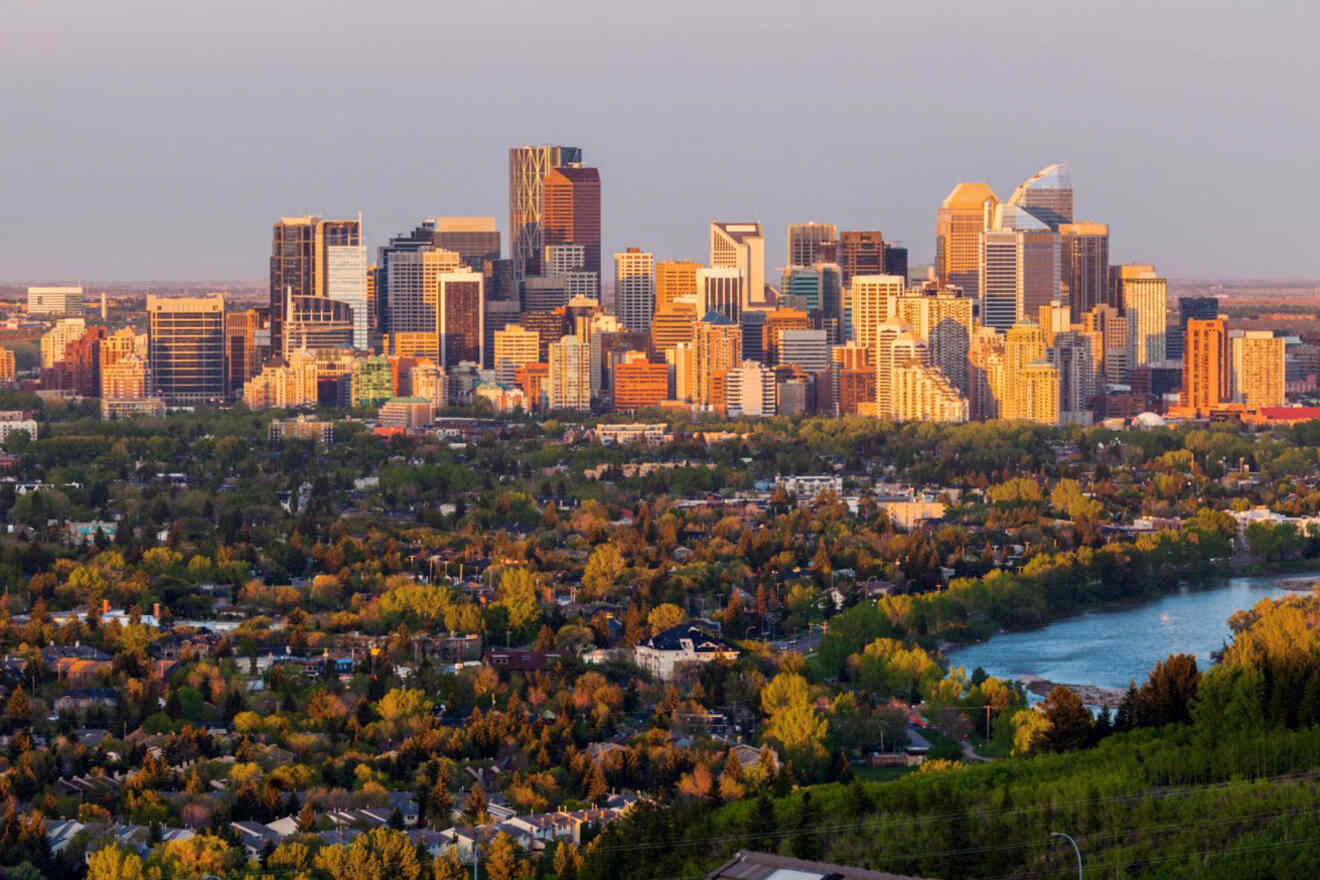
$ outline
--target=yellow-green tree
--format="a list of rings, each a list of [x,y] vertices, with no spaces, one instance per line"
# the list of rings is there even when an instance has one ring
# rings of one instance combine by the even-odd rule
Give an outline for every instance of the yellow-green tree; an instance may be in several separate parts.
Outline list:
[[[357,838],[349,846],[332,846],[321,850],[317,857],[317,867],[335,880],[421,880],[425,875],[423,864],[419,861],[416,849],[405,833],[387,828],[377,828]]]
[[[137,854],[122,848],[117,844],[110,844],[91,855],[87,860],[88,867],[87,880],[142,880],[143,876],[142,860]]]
[[[586,565],[583,577],[583,587],[590,598],[605,598],[614,590],[626,567],[625,562],[618,549],[611,544],[600,544],[593,550]]]
[[[655,631],[660,632],[682,624],[686,619],[686,615],[680,606],[670,603],[662,603],[651,610],[647,618],[648,622]]]

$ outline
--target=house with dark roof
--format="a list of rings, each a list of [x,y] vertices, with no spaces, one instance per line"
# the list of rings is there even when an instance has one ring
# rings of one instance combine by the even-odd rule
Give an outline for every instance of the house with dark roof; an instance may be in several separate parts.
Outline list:
[[[673,680],[677,667],[684,664],[711,662],[717,660],[737,661],[741,651],[733,644],[689,624],[684,624],[665,630],[638,644],[634,649],[634,662],[662,680]]]

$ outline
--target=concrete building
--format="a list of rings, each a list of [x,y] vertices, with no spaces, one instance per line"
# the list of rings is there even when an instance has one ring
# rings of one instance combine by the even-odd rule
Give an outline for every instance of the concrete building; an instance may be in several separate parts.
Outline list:
[[[512,324],[494,334],[494,360],[497,383],[505,385],[512,384],[517,370],[526,364],[537,362],[539,358],[539,334],[525,329],[520,324]]]
[[[853,277],[850,288],[851,340],[866,348],[875,348],[877,328],[895,316],[897,299],[906,292],[906,279],[891,275],[859,275]]]
[[[791,267],[809,267],[819,262],[833,262],[835,258],[834,250],[838,237],[837,227],[832,224],[820,224],[811,222],[804,224],[793,224],[788,227],[788,244],[787,265]]]
[[[992,224],[994,211],[1000,201],[986,183],[959,183],[950,193],[941,205],[937,217],[935,272],[939,287],[959,286],[968,297],[982,301],[981,278],[981,235]],[[983,313],[982,322],[988,324]]]
[[[649,331],[656,306],[656,292],[654,254],[631,247],[615,255],[615,277],[614,296],[615,310],[622,324],[630,330],[645,332]]]
[[[29,286],[27,290],[27,308],[30,316],[80,316],[83,309],[83,288],[79,286]]]
[[[600,278],[602,254],[601,185],[598,169],[573,164],[549,168],[542,182],[542,239],[545,246],[560,244],[575,244],[584,247],[582,269]]]
[[[564,409],[585,412],[591,409],[591,343],[582,341],[577,336],[565,335],[557,342],[551,344],[549,350],[548,400],[550,410]]]
[[[1162,363],[1166,358],[1165,348],[1167,316],[1166,280],[1146,268],[1123,266],[1121,270],[1123,305],[1128,335],[1128,369],[1153,363]]]
[[[1252,410],[1282,406],[1285,402],[1285,339],[1268,331],[1251,330],[1231,336],[1232,380],[1232,398]]]
[[[650,363],[644,352],[633,351],[624,353],[624,359],[613,368],[613,402],[615,410],[629,412],[648,407],[657,407],[669,397],[669,367],[663,363]]]
[[[697,271],[703,267],[699,262],[674,260],[655,263],[655,298],[657,311],[684,296],[697,295]]]
[[[64,360],[67,346],[81,337],[87,329],[85,319],[78,317],[74,318],[63,318],[56,321],[52,329],[43,334],[40,341],[41,359],[42,368],[51,369],[58,363]]]
[[[760,224],[756,222],[742,222],[732,223],[712,221],[710,225],[710,255],[709,264],[712,269],[736,269],[743,279],[744,297],[740,304],[741,308],[766,304],[765,283],[765,260],[764,241]]]
[[[725,386],[727,416],[769,417],[777,414],[776,383],[774,371],[754,361],[745,360],[738,366],[728,371]]]
[[[735,267],[700,268],[697,273],[698,297],[698,309],[702,317],[712,312],[718,313],[734,323],[738,323],[742,313],[748,305],[746,279],[742,269]]]
[[[225,360],[224,299],[221,294],[206,297],[166,298],[148,294],[146,307],[148,322],[148,359],[154,395],[163,398],[168,405],[214,404],[227,399]]]

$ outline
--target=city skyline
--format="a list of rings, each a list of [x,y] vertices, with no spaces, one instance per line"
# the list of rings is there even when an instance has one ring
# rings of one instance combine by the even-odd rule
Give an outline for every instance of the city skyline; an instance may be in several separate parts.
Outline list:
[[[910,248],[914,267],[933,258],[933,207],[958,180],[985,180],[1004,198],[1029,174],[1054,160],[1072,163],[1081,219],[1128,217],[1111,244],[1116,258],[1138,262],[1160,260],[1172,277],[1293,277],[1320,274],[1320,260],[1307,245],[1305,204],[1288,196],[1307,170],[1318,117],[1301,89],[1316,64],[1302,49],[1307,9],[1189,16],[1102,3],[1080,16],[1063,9],[1034,12],[1042,52],[1022,60],[997,48],[1016,27],[1011,16],[969,7],[877,16],[859,6],[764,10],[749,24],[732,9],[714,17],[689,7],[637,13],[576,33],[547,10],[464,10],[444,28],[427,28],[434,14],[415,9],[417,26],[402,34],[365,10],[335,10],[343,33],[355,34],[352,53],[339,31],[310,42],[296,33],[313,5],[303,1],[253,36],[239,24],[215,37],[206,14],[125,14],[121,20],[89,15],[72,28],[55,26],[61,15],[26,3],[0,39],[12,77],[0,94],[14,124],[3,162],[9,208],[0,219],[0,275],[13,280],[262,279],[263,224],[294,211],[341,217],[363,212],[369,250],[428,215],[496,216],[507,253],[507,148],[522,143],[574,143],[603,174],[604,254],[637,245],[664,259],[701,257],[705,225],[715,217],[746,217],[763,223],[768,254],[784,254],[788,225],[814,220],[847,229],[874,229]],[[783,136],[750,138],[744,134],[787,114],[814,136],[810,151],[796,150]],[[75,252],[61,248],[49,230],[75,216],[99,232]],[[525,82],[552,61],[572,73],[570,84],[529,99]],[[428,54],[467,67],[460,89],[417,53],[423,36],[445,48]],[[394,127],[379,120],[420,99],[450,110]],[[801,58],[828,48],[832,63],[781,64],[786,44]],[[979,76],[927,63],[935,56],[969,58]],[[736,105],[709,97],[709,76],[741,96]],[[857,107],[879,103],[886,125],[859,123]],[[527,42],[519,55],[487,51],[495,40]],[[96,101],[84,86],[88,68],[97,70]],[[1055,85],[1039,84],[1039,70],[1058,71]],[[874,82],[895,82],[877,103]],[[325,85],[346,70],[348,85]]]

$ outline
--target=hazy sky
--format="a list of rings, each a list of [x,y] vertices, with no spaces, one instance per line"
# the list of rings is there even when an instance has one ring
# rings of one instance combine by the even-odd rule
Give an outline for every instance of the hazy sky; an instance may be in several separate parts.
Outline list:
[[[527,143],[574,143],[602,173],[606,253],[636,243],[663,257],[705,258],[709,219],[762,221],[770,268],[784,263],[785,225],[810,220],[878,230],[910,246],[913,263],[931,259],[936,206],[957,180],[986,180],[1005,198],[1019,181],[1051,161],[1071,161],[1079,219],[1111,223],[1114,260],[1152,263],[1173,277],[1320,275],[1320,247],[1316,247],[1320,124],[1316,46],[1320,12],[1310,0],[1267,0],[1268,10],[1232,8],[1240,3],[1067,3],[913,0],[579,2],[290,0],[8,0],[0,16],[0,279],[265,279],[271,223],[282,214],[364,215],[370,247],[434,214],[494,214],[507,235],[507,147]]]

